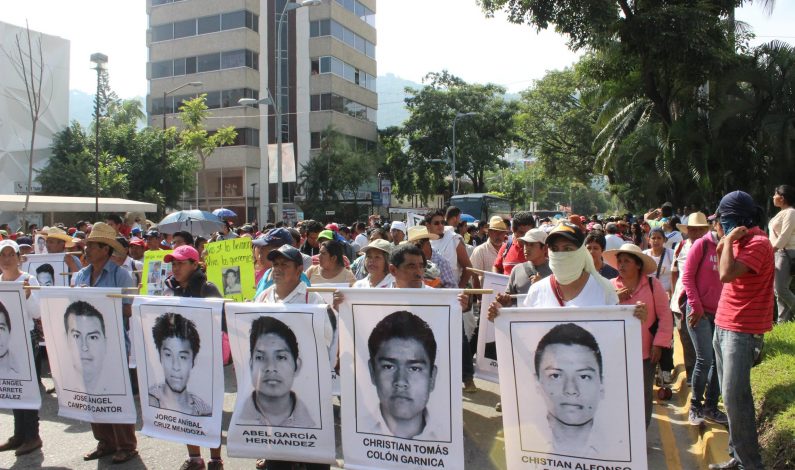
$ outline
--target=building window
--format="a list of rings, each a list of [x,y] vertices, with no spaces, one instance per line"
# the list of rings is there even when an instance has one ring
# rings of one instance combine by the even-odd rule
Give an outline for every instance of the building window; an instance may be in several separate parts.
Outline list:
[[[371,58],[375,58],[375,45],[333,20],[325,19],[323,20],[318,20],[310,22],[310,37],[332,36]]]
[[[376,122],[376,110],[354,101],[339,95],[331,93],[325,93],[310,96],[310,111],[334,111],[346,114],[359,119]]]
[[[203,91],[206,95],[206,104],[210,109],[214,109],[239,106],[238,101],[241,98],[248,98],[259,99],[259,95],[258,90],[247,88],[234,89]],[[179,112],[179,108],[183,102],[195,98],[199,94],[171,95],[166,98],[165,109],[165,113],[174,113]],[[163,98],[152,98],[152,105],[151,114],[163,114]]]
[[[360,2],[356,0],[334,0],[339,4],[352,13],[371,26],[375,27],[375,13]]]
[[[169,60],[170,61],[164,61],[152,63],[151,68],[151,75],[153,79],[166,77],[173,76],[173,61]]]
[[[311,68],[313,74],[326,74],[328,73],[336,75],[346,80],[356,84],[373,92],[376,92],[376,81],[375,77],[335,57],[331,56],[325,56],[311,60]]]
[[[152,41],[156,42],[217,32],[223,30],[227,30],[246,27],[258,33],[258,23],[259,19],[258,15],[246,10],[241,10],[232,12],[190,19],[178,22],[161,25],[152,26]]]

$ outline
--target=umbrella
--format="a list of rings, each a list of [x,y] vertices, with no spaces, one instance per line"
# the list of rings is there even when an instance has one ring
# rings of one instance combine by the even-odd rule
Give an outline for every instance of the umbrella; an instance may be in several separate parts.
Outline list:
[[[233,211],[229,209],[225,208],[218,208],[211,213],[215,215],[216,216],[222,218],[226,218],[237,217],[237,214]]]
[[[468,214],[462,213],[460,216],[460,220],[466,222],[474,222],[477,220],[473,216]]]
[[[217,216],[207,211],[193,210],[184,210],[169,214],[160,221],[157,225],[159,231],[163,233],[174,233],[180,231],[187,231],[194,235],[208,235],[221,229],[225,223]]]

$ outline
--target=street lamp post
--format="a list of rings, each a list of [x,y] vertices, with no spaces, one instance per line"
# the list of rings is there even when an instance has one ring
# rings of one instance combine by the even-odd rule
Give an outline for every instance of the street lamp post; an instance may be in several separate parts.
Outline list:
[[[258,183],[255,182],[251,184],[252,190],[252,204],[255,207],[253,219],[257,219],[256,205],[254,201],[255,201],[255,190]],[[251,222],[251,219],[249,219],[248,214],[248,205],[247,203],[246,212],[246,216],[247,222]]]
[[[95,53],[90,56],[91,62],[95,64],[94,70],[97,72],[97,88],[95,100],[95,221],[99,221],[99,164],[100,144],[99,140],[100,122],[100,99],[101,73],[105,68],[108,61],[108,56],[101,53]]]
[[[277,170],[277,198],[275,218],[274,223],[283,220],[283,186],[282,163],[282,143],[283,139],[282,134],[282,80],[281,67],[283,54],[282,53],[282,38],[281,31],[287,12],[306,6],[320,5],[321,0],[305,0],[300,3],[296,3],[291,1],[286,2],[277,20],[276,54],[274,55],[276,63],[276,94],[271,93],[271,101],[273,105],[275,113],[275,124],[277,151],[277,158],[276,162]],[[267,104],[268,99],[260,100],[248,99],[244,98],[239,100],[239,104],[244,105],[252,105],[256,103],[263,104]]]
[[[456,182],[456,125],[457,121],[461,118],[473,116],[480,113],[474,112],[460,113],[460,112],[456,114],[454,119],[452,128],[453,132],[452,143],[452,194],[454,197],[457,193]]]
[[[163,173],[160,181],[164,198],[165,198],[165,190],[164,177],[167,166],[167,160],[166,156],[167,152],[167,144],[165,135],[166,129],[166,119],[167,111],[166,102],[167,96],[179,90],[188,86],[196,87],[204,85],[202,81],[194,81],[192,82],[185,83],[171,90],[163,92],[162,130],[163,130],[162,142],[162,150],[161,161]],[[165,214],[165,201],[164,203],[163,210]]]

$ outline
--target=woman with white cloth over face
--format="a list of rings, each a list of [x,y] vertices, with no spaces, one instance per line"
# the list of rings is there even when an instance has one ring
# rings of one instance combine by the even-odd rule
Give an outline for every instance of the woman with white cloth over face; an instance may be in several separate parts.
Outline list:
[[[391,287],[394,282],[394,278],[389,271],[389,264],[388,259],[391,254],[393,245],[386,240],[376,239],[362,249],[365,257],[365,268],[368,273],[366,277],[355,282],[352,287],[357,288],[386,288]]]
[[[769,222],[770,241],[775,252],[775,289],[778,305],[778,323],[791,321],[795,307],[795,294],[790,288],[792,267],[795,262],[795,207],[795,187],[788,185],[781,185],[776,188],[773,198],[773,204],[781,209]]]

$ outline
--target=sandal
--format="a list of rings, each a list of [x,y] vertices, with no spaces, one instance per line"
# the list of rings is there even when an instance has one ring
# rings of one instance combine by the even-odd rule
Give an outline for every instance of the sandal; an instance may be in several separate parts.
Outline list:
[[[88,453],[84,454],[83,459],[86,461],[94,460],[110,455],[115,452],[111,449],[98,446],[98,447]]]
[[[265,469],[267,465],[267,463],[266,459],[257,459],[256,462],[256,468],[262,470],[260,469]]]
[[[115,452],[112,459],[112,463],[117,464],[126,462],[130,460],[138,455],[138,450],[120,450]]]

